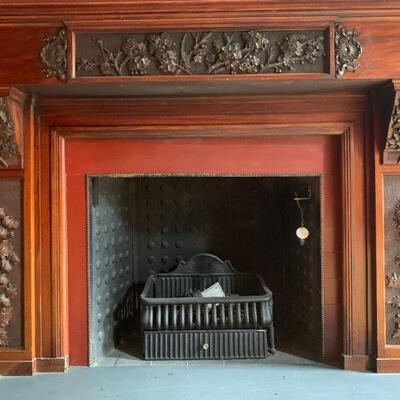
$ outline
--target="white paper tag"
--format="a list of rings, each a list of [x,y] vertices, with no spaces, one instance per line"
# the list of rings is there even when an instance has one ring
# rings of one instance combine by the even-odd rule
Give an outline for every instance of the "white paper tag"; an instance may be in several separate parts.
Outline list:
[[[202,297],[225,297],[225,294],[219,282],[217,282],[208,288],[202,291],[201,294]]]

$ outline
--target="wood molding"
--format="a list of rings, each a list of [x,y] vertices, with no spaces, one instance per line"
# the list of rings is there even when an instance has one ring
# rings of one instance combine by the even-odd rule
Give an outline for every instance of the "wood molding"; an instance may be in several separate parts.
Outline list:
[[[0,360],[0,375],[9,376],[19,376],[32,375],[35,371],[34,365],[34,361],[30,360],[26,361],[4,361]]]
[[[35,373],[48,373],[65,372],[68,367],[68,358],[66,357],[62,357],[58,358],[38,358],[34,360],[34,369]]]
[[[369,356],[365,355],[354,355],[350,356],[346,355],[343,355],[343,367],[345,370],[362,371],[366,371],[370,369],[371,369],[371,359]]]
[[[158,0],[149,2],[141,2],[137,0],[121,0],[107,4],[99,0],[88,0],[84,1],[74,0],[68,6],[60,0],[27,2],[20,3],[8,0],[3,3],[2,18],[4,20],[19,18],[21,20],[29,21],[33,18],[44,17],[51,20],[70,19],[78,19],[85,15],[93,15],[93,18],[106,17],[114,19],[120,19],[129,15],[146,14],[156,14],[198,12],[228,13],[241,15],[248,12],[265,13],[273,13],[281,16],[296,15],[306,13],[310,15],[330,15],[364,17],[375,15],[391,16],[400,14],[400,8],[396,0],[389,0],[384,3],[373,1],[339,1],[327,2],[321,1],[311,2],[302,0],[288,1],[280,1],[276,0],[263,2],[252,0],[241,1],[235,0],[221,0],[217,2],[213,0],[205,0],[200,3],[194,0],[166,2]]]
[[[400,371],[400,358],[377,358],[376,361],[376,372],[381,373],[399,373]]]
[[[353,226],[345,230],[345,265],[343,271],[346,278],[358,280],[356,285],[347,284],[345,291],[345,311],[346,318],[344,351],[348,357],[368,351],[367,305],[366,266],[366,236],[363,232],[365,216],[363,189],[362,154],[357,149],[363,148],[363,125],[360,110],[366,110],[367,105],[361,96],[347,97],[353,111],[349,113],[349,105],[337,100],[321,101],[323,96],[295,97],[273,99],[268,97],[246,98],[245,104],[239,99],[215,99],[211,98],[182,100],[148,99],[89,99],[81,100],[59,99],[51,102],[46,100],[38,102],[41,124],[41,150],[39,156],[44,162],[41,176],[44,185],[41,190],[41,212],[44,217],[50,208],[46,199],[47,187],[51,181],[51,202],[53,229],[44,231],[42,235],[46,242],[52,243],[52,285],[55,289],[52,299],[62,296],[53,304],[59,304],[51,311],[53,328],[46,328],[41,334],[51,333],[52,337],[46,346],[46,358],[56,353],[58,358],[68,354],[68,346],[61,327],[66,326],[65,308],[66,300],[62,290],[66,267],[64,247],[63,221],[62,166],[63,141],[73,137],[85,138],[111,138],[115,134],[119,137],[147,138],[162,137],[178,138],[197,137],[257,136],[287,133],[341,135],[343,144],[347,185],[352,186],[345,198],[346,209],[351,210],[345,217],[346,224]],[[340,116],[333,122],[326,122],[321,125],[321,121],[310,121],[311,115],[317,115],[329,102],[329,112],[334,108]],[[52,179],[48,174],[49,167],[45,158],[51,148],[53,171]],[[176,110],[186,106],[185,115],[176,116]],[[100,118],[99,110],[107,110]],[[315,108],[311,107],[309,102],[315,101]],[[41,251],[47,254],[47,244]],[[49,315],[42,307],[43,315]],[[116,117],[120,125],[115,125]],[[293,112],[296,116],[288,118]],[[186,124],[190,120],[193,125]]]
[[[40,359],[26,360],[18,360],[6,361],[0,360],[0,375],[7,376],[27,376],[32,375],[36,373],[50,373],[65,372],[68,367],[68,358],[38,358]]]
[[[367,285],[364,274],[367,269],[365,226],[374,226],[365,222],[363,162],[364,136],[363,115],[369,110],[365,96],[349,94],[341,95],[322,94],[302,96],[273,96],[200,98],[140,99],[39,99],[36,106],[35,125],[32,118],[33,101],[26,101],[24,171],[25,193],[25,288],[25,350],[21,350],[17,359],[63,360],[69,354],[67,310],[65,231],[64,217],[63,164],[64,141],[69,138],[86,137],[108,138],[115,134],[119,137],[145,138],[260,137],[264,135],[285,134],[289,141],[293,134],[326,135],[336,135],[341,138],[344,158],[342,162],[346,173],[346,182],[352,188],[344,197],[349,214],[344,215],[346,223],[354,226],[345,230],[345,263],[343,271],[347,279],[355,279],[358,284],[344,286],[345,306],[343,313],[346,317],[343,351],[347,356],[371,354],[368,337]],[[58,370],[62,369],[62,361],[39,361],[40,368],[49,370],[53,367]],[[14,355],[1,353],[0,359],[10,361]],[[35,248],[35,254],[31,254],[31,248]]]

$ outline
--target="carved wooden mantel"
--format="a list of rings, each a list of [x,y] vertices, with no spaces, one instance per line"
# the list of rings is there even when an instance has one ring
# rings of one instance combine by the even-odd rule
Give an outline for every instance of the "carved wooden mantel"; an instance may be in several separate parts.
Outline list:
[[[391,257],[398,245],[392,219],[398,216],[397,198],[389,196],[397,187],[396,177],[391,182],[390,191],[386,178],[400,176],[400,59],[398,51],[400,32],[400,7],[398,1],[278,1],[194,0],[160,1],[125,0],[116,3],[99,0],[72,1],[67,7],[62,0],[17,2],[3,0],[0,16],[0,187],[0,209],[19,218],[20,228],[13,239],[20,263],[14,258],[14,270],[21,272],[21,290],[11,304],[2,295],[10,282],[0,273],[0,354],[0,374],[29,374],[39,371],[62,371],[68,366],[68,345],[65,283],[66,261],[63,174],[65,141],[71,138],[228,137],[258,137],[280,133],[289,147],[291,135],[312,135],[337,136],[340,140],[342,177],[340,187],[343,212],[341,237],[343,241],[343,322],[343,367],[351,369],[375,369],[379,371],[400,371],[399,259]],[[7,344],[12,329],[16,328],[22,341]],[[9,228],[9,219],[0,212],[0,231]],[[15,324],[15,310],[21,310],[22,325]],[[21,214],[10,212],[10,205]],[[385,240],[392,234],[389,246]],[[14,316],[9,320],[12,305]]]

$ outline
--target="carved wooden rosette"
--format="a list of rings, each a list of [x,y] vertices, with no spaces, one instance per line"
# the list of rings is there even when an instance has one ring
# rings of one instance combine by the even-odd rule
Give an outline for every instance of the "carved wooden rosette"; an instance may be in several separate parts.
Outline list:
[[[41,60],[45,67],[43,71],[46,77],[51,77],[55,76],[62,81],[66,81],[67,77],[67,30],[64,28],[59,30],[57,34],[46,34],[43,39],[44,45],[41,50],[40,55]]]
[[[14,157],[19,154],[17,143],[16,144],[15,128],[12,119],[11,114],[8,108],[6,98],[4,97],[0,97],[0,167],[9,167],[9,159]]]
[[[10,280],[9,275],[19,262],[19,259],[13,250],[12,239],[14,236],[14,231],[18,228],[19,224],[17,220],[14,218],[5,214],[4,209],[0,208],[0,347],[8,347],[9,343],[8,337],[7,328],[13,316],[12,299],[17,296],[17,291]]]
[[[341,78],[346,71],[355,72],[359,67],[358,61],[361,56],[362,52],[362,47],[358,39],[360,34],[354,30],[347,31],[342,24],[335,24],[335,50],[336,72],[336,77]]]

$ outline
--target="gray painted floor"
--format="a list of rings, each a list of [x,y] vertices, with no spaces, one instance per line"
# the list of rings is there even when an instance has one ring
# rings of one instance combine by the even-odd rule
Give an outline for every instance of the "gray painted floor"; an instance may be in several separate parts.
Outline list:
[[[400,391],[400,374],[379,375],[372,373],[361,373],[345,371],[279,353],[273,360],[261,361],[191,362],[160,362],[144,363],[120,367],[100,367],[94,368],[74,367],[64,374],[42,374],[31,377],[0,377],[0,400],[11,400],[19,399],[40,400],[82,400],[103,399],[130,400],[139,399],[198,400],[214,400],[237,399],[253,400],[288,399],[292,400],[361,399],[398,400]]]

